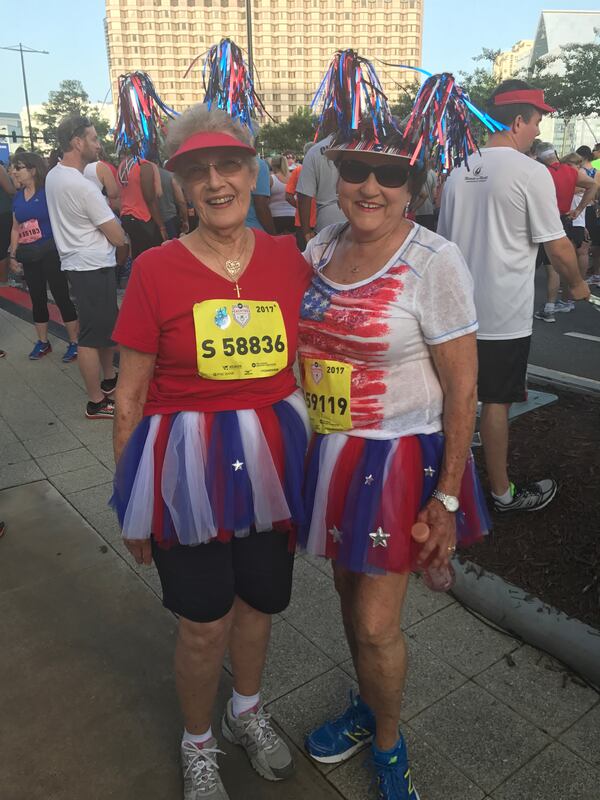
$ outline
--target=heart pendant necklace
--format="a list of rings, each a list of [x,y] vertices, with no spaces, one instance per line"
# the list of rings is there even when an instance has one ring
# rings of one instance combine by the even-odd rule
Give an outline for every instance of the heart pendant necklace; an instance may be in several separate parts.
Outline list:
[[[241,260],[246,248],[247,237],[245,234],[244,237],[242,248],[238,257],[233,259],[226,259],[223,268],[229,278],[235,285],[235,289],[238,300],[240,297],[240,288],[238,284],[237,279],[242,270],[242,265]],[[220,251],[205,240],[204,243],[221,258],[225,257]]]

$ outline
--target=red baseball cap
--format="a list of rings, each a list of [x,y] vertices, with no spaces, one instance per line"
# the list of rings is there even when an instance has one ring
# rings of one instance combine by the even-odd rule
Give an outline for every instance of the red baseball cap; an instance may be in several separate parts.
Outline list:
[[[519,89],[498,94],[493,99],[493,104],[497,106],[516,104],[528,104],[533,106],[537,109],[546,113],[552,113],[557,110],[545,103],[544,94],[543,90],[537,89]]]
[[[230,148],[244,151],[250,155],[256,155],[256,150],[251,146],[228,134],[216,132],[201,132],[194,134],[182,143],[182,144],[166,163],[165,168],[171,171],[175,171],[175,165],[181,156],[190,153],[206,149],[217,148]]]

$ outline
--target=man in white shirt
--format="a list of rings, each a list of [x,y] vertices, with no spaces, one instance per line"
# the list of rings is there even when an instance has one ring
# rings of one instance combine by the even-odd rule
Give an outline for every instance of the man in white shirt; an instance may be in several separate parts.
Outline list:
[[[547,478],[519,488],[509,481],[507,466],[509,433],[508,416],[511,403],[526,400],[526,372],[532,329],[535,263],[538,246],[542,242],[554,267],[563,277],[575,300],[588,299],[589,289],[579,274],[575,252],[564,231],[557,208],[554,186],[547,169],[526,155],[539,131],[542,115],[554,110],[544,102],[543,92],[519,80],[507,80],[496,89],[490,100],[488,113],[507,128],[490,136],[486,148],[469,159],[469,169],[463,166],[452,172],[443,190],[438,233],[459,245],[472,274],[479,328],[477,336],[479,364],[478,395],[482,403],[481,436],[494,505],[497,511],[538,510],[549,504],[557,491],[556,481]]]
[[[301,174],[297,186],[297,207],[299,215],[301,231],[306,241],[310,239],[328,225],[347,221],[339,207],[337,197],[338,170],[334,163],[325,156],[325,152],[329,147],[333,137],[333,132],[315,144],[308,152],[304,160]],[[321,126],[324,131],[335,129],[337,122],[334,113],[328,113]],[[316,201],[317,215],[315,231],[311,229],[310,223],[311,205],[313,197]]]
[[[86,417],[90,419],[113,418],[114,404],[110,397],[114,392],[117,380],[113,362],[115,346],[111,336],[118,313],[116,289],[116,248],[127,248],[127,237],[97,186],[83,176],[84,166],[97,160],[100,144],[96,131],[89,119],[74,115],[63,119],[58,128],[58,141],[64,157],[48,174],[46,181],[46,196],[54,239],[61,258],[61,269],[66,271],[77,308],[80,325],[78,362],[89,398],[86,409]]]

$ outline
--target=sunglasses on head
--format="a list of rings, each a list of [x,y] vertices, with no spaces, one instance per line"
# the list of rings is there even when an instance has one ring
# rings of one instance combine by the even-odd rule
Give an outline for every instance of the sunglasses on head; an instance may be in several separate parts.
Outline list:
[[[195,163],[190,166],[185,173],[186,180],[200,181],[204,181],[208,179],[209,175],[210,167],[214,167],[218,174],[224,177],[231,176],[237,173],[241,170],[243,164],[243,160],[238,158],[226,158],[216,162],[204,163]]]
[[[382,186],[388,188],[398,188],[404,185],[408,179],[409,173],[408,167],[400,164],[383,164],[374,166],[364,161],[342,159],[337,164],[340,177],[346,182],[354,184],[359,184],[365,182],[369,177],[371,173],[375,176],[376,181]]]
[[[69,141],[77,137],[82,137],[82,136],[87,128],[92,127],[92,122],[87,118],[82,118],[80,124],[72,130],[69,135]]]

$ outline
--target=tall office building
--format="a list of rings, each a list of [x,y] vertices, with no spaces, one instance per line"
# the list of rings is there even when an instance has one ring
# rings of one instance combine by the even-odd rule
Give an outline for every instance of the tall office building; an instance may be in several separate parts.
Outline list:
[[[533,40],[521,40],[512,46],[511,50],[500,52],[493,65],[493,73],[494,77],[501,81],[508,79],[528,69],[533,47]]]
[[[252,8],[253,41],[256,88],[268,110],[277,121],[284,120],[299,107],[308,105],[333,54],[337,49],[352,47],[365,57],[414,66],[421,65],[423,0],[250,0]],[[115,101],[118,75],[140,68],[150,74],[162,98],[178,111],[203,98],[201,59],[187,78],[182,77],[192,60],[227,35],[247,51],[246,0],[106,0],[105,32],[111,81]],[[390,99],[395,100],[400,90],[399,85],[414,82],[414,73],[387,67],[376,62],[376,66]]]

